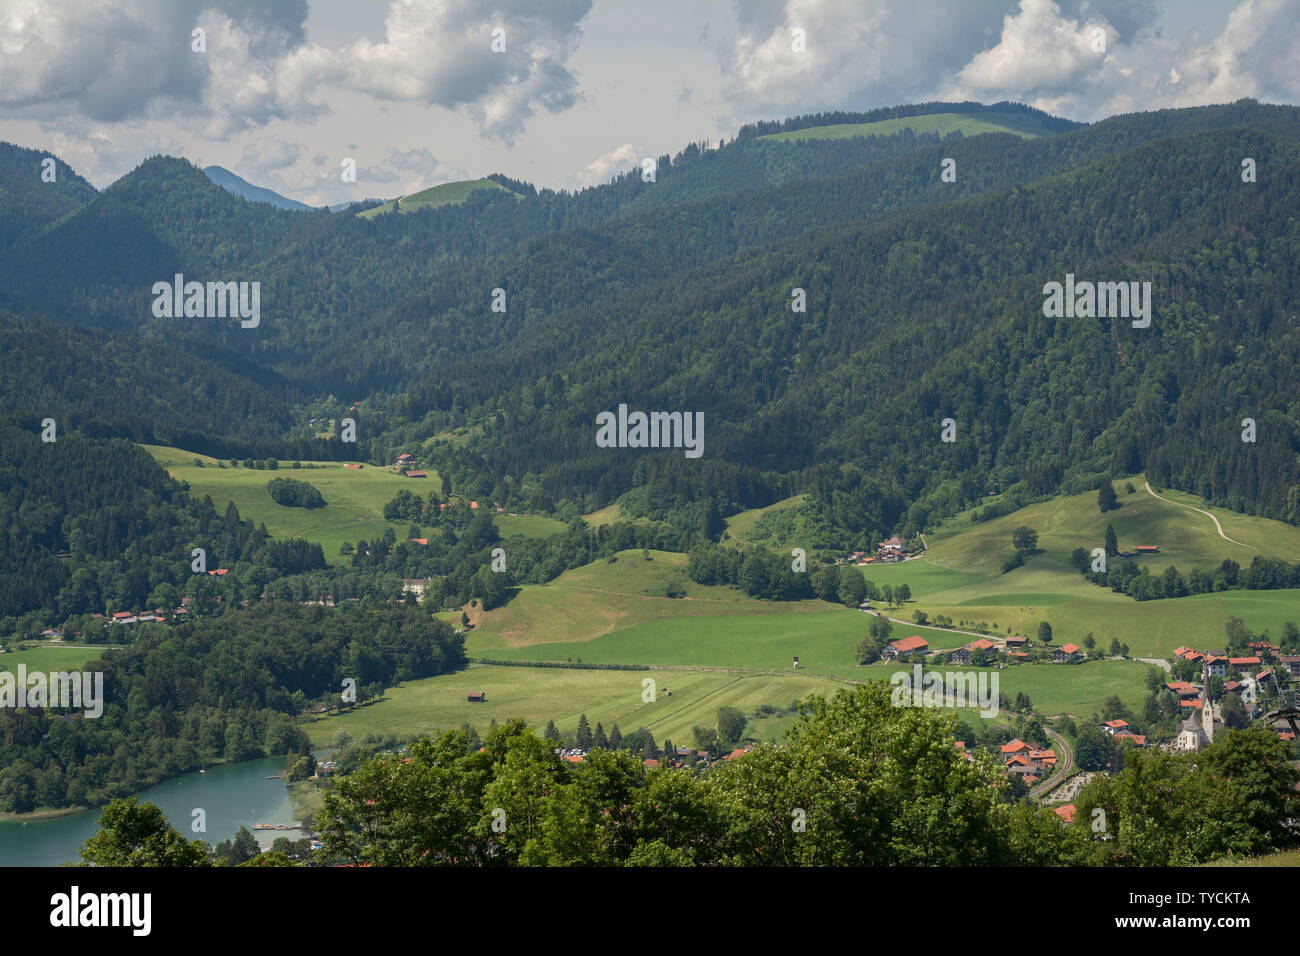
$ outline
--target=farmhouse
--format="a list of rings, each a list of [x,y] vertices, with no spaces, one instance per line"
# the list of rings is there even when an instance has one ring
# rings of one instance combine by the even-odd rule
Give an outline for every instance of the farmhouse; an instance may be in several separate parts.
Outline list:
[[[1051,659],[1055,662],[1072,662],[1078,659],[1080,652],[1080,648],[1076,645],[1072,643],[1068,643],[1053,650]]]
[[[1188,646],[1183,646],[1178,648],[1173,652],[1175,657],[1195,662],[1203,659],[1204,655]]]
[[[1004,642],[1008,650],[1022,650],[1029,645],[1029,638],[1022,636],[1011,635],[1006,637]]]
[[[1128,723],[1120,718],[1102,723],[1100,726],[1102,731],[1108,734],[1113,735],[1127,731]]]
[[[950,660],[954,662],[969,663],[974,652],[978,650],[989,651],[997,647],[993,642],[985,638],[980,638],[965,645],[955,650],[950,653]]]
[[[1199,697],[1201,689],[1190,683],[1183,681],[1177,681],[1175,682],[1168,682],[1164,685],[1177,696],[1183,699],[1187,699]]]
[[[1300,676],[1300,655],[1284,655],[1279,657],[1279,661],[1287,670],[1291,676]]]
[[[467,696],[468,702],[485,702],[486,700],[485,692],[481,691],[474,692],[469,692]]]
[[[1207,655],[1205,659],[1204,668],[1206,676],[1216,676],[1221,677],[1225,676],[1228,664],[1228,658],[1214,655]]]
[[[411,454],[403,453],[397,457],[397,463],[400,464],[412,463],[415,459]]]
[[[915,653],[924,653],[928,648],[928,642],[917,634],[907,638],[889,642],[881,653],[883,659],[892,660],[904,656],[909,656]]]
[[[1248,656],[1244,657],[1232,657],[1228,658],[1228,663],[1239,670],[1260,665],[1262,660],[1257,656]]]
[[[1017,738],[1006,744],[1000,746],[1002,756],[1007,757],[1017,755],[1027,755],[1033,748],[1027,743]]]
[[[1145,748],[1146,744],[1146,735],[1142,735],[1130,733],[1116,733],[1113,736],[1116,741],[1129,743],[1138,748]]]

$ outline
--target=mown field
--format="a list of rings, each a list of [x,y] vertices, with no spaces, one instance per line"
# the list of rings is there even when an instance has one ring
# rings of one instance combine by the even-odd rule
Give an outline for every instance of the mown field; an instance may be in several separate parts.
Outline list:
[[[280,462],[276,471],[222,467],[218,460],[173,447],[146,445],[142,446],[176,479],[189,482],[192,495],[210,495],[219,512],[224,510],[228,501],[234,501],[242,517],[264,524],[274,537],[283,538],[299,537],[322,544],[326,561],[334,566],[344,560],[340,554],[341,544],[379,537],[391,524],[402,538],[409,523],[385,521],[382,509],[403,487],[423,496],[440,487],[439,475],[430,469],[427,479],[405,478],[386,468],[365,465],[360,469],[347,469],[339,462],[302,462],[314,468],[292,469],[292,462]],[[280,475],[306,481],[318,489],[327,503],[324,508],[310,510],[279,505],[269,497],[267,482]],[[493,516],[502,536],[545,537],[565,530],[563,522],[546,517],[502,515]]]
[[[756,716],[763,703],[785,711],[793,697],[832,692],[846,681],[887,678],[896,666],[859,667],[854,652],[872,619],[859,611],[817,601],[778,603],[750,599],[737,589],[699,586],[685,577],[686,555],[632,550],[566,573],[548,584],[523,586],[509,603],[486,614],[471,611],[477,626],[466,635],[469,654],[487,659],[646,665],[652,672],[484,666],[395,688],[378,704],[310,725],[314,740],[327,743],[337,729],[415,733],[458,726],[468,719],[480,730],[513,716],[571,731],[584,711],[591,721],[688,740],[691,726],[713,724],[718,705],[736,706],[752,716],[748,733],[758,739],[781,736],[795,718],[788,715]],[[1140,544],[1159,544],[1161,554],[1140,559],[1157,574],[1167,566],[1213,568],[1227,556],[1245,565],[1257,552],[1300,561],[1300,528],[1211,509],[1237,544],[1221,539],[1208,517],[1146,493],[1138,476],[1132,495],[1117,481],[1121,508],[1102,515],[1094,493],[1055,499],[988,522],[972,523],[965,513],[926,535],[928,550],[923,558],[860,569],[877,586],[908,584],[914,600],[893,611],[895,638],[921,633],[934,649],[952,649],[969,641],[971,636],[909,623],[915,610],[1006,633],[1034,635],[1043,619],[1052,624],[1056,643],[1081,642],[1088,631],[1104,646],[1117,637],[1137,657],[1167,657],[1176,645],[1221,646],[1227,616],[1241,616],[1253,630],[1278,634],[1285,620],[1300,620],[1300,593],[1235,591],[1140,603],[1087,583],[1069,563],[1073,548],[1101,546],[1107,522],[1114,524],[1122,551]],[[410,481],[381,468],[255,471],[194,465],[192,453],[154,446],[149,451],[197,493],[210,494],[220,509],[227,499],[279,536],[300,535],[324,543],[328,559],[338,560],[338,544],[383,533],[382,506]],[[1027,693],[1039,713],[1089,717],[1111,693],[1137,708],[1144,696],[1144,663],[1107,661],[1078,666],[1019,665],[998,672],[1004,694]],[[331,505],[315,513],[275,506],[264,487],[278,473],[313,482]],[[1023,524],[1037,529],[1040,551],[1022,567],[1002,575],[1014,528]],[[731,517],[727,524],[730,540],[750,541],[763,514],[797,509],[798,498]],[[549,535],[564,527],[548,518],[496,516],[503,534]],[[648,675],[674,692],[652,704],[641,703],[641,680]],[[671,576],[684,581],[685,598],[668,599],[663,592]],[[617,505],[587,516],[593,526],[617,519]],[[489,702],[471,706],[464,695],[482,689]],[[1174,501],[1201,507],[1195,497],[1162,492]]]
[[[693,726],[715,726],[717,708],[732,705],[749,714],[765,703],[784,710],[793,701],[812,693],[831,694],[843,683],[804,675],[762,677],[713,672],[653,670],[622,671],[473,665],[461,672],[412,682],[387,691],[386,699],[346,714],[318,720],[305,727],[315,744],[326,745],[341,728],[356,737],[370,732],[427,733],[456,728],[467,722],[484,734],[494,718],[499,724],[517,717],[540,729],[551,719],[562,732],[575,732],[580,715],[585,713],[592,728],[600,721],[607,733],[616,722],[623,733],[645,727],[661,742],[666,736],[681,744],[690,744]],[[655,702],[643,702],[643,680],[655,680]],[[469,704],[467,696],[470,691],[485,691],[486,701]]]
[[[27,650],[10,651],[0,656],[0,671],[9,671],[16,674],[19,664],[25,665],[27,673],[40,672],[65,671],[81,669],[87,662],[98,659],[107,648],[103,645],[51,645]]]
[[[1102,515],[1093,493],[1053,499],[987,522],[972,524],[968,514],[960,515],[926,536],[928,550],[924,558],[863,569],[866,577],[878,585],[907,583],[916,601],[906,607],[959,620],[984,622],[998,631],[1034,635],[1040,620],[1051,623],[1056,643],[1080,642],[1088,631],[1107,646],[1113,637],[1128,645],[1133,656],[1166,657],[1180,644],[1208,648],[1223,646],[1226,618],[1238,615],[1257,633],[1268,629],[1275,638],[1286,620],[1300,621],[1300,591],[1232,591],[1140,603],[1087,582],[1069,563],[1073,549],[1102,547],[1107,522],[1114,526],[1122,552],[1141,544],[1158,544],[1161,553],[1136,559],[1156,575],[1172,564],[1185,573],[1196,567],[1211,570],[1227,557],[1247,566],[1256,554],[1300,561],[1300,529],[1278,522],[1211,509],[1237,544],[1221,539],[1209,517],[1150,496],[1138,476],[1133,494],[1124,493],[1124,482],[1116,482],[1121,508]],[[1002,562],[1012,555],[1011,532],[1022,524],[1037,530],[1040,553],[1029,558],[1024,566],[1002,575]],[[1161,492],[1174,500],[1202,507],[1193,496]]]
[[[474,191],[482,189],[492,189],[517,195],[492,180],[468,180],[442,184],[402,197],[398,201],[398,211],[402,213],[410,213],[426,208],[434,208],[444,205],[461,203]],[[393,208],[394,202],[390,201],[358,214],[359,218],[373,218],[388,212]]]

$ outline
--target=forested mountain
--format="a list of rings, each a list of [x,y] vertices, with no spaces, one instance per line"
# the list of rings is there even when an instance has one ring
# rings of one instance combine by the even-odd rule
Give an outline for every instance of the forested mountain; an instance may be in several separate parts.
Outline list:
[[[93,200],[97,195],[96,190],[65,163],[51,154],[0,141],[0,251],[28,237]],[[45,159],[53,160],[53,164],[44,164]]]
[[[725,513],[807,490],[822,543],[857,543],[1011,487],[1033,497],[1143,467],[1157,480],[1242,510],[1300,521],[1294,409],[1295,162],[1300,110],[1241,101],[1230,105],[1119,116],[1086,127],[1012,104],[923,104],[863,114],[822,114],[745,127],[732,142],[660,157],[651,183],[636,169],[576,195],[491,177],[514,192],[480,190],[456,205],[361,220],[353,211],[290,213],[232,196],[184,160],[156,156],[100,194],[59,172],[67,194],[14,198],[7,183],[37,168],[40,154],[9,147],[2,163],[7,208],[27,210],[0,255],[0,303],[22,318],[0,323],[11,370],[0,397],[8,410],[58,419],[91,434],[158,440],[226,456],[342,458],[359,453],[310,433],[305,408],[364,399],[360,456],[421,442],[460,490],[484,495],[503,485],[540,487],[548,500],[592,508],[621,498],[626,510],[694,530],[708,507]],[[936,112],[1017,112],[1051,134],[1035,138],[911,134],[787,143],[760,138],[768,133]],[[596,448],[594,416],[625,402],[634,409],[704,412],[705,456]],[[1152,281],[1155,316],[1146,330],[1112,319],[1044,318],[1042,287],[1071,273],[1083,281]],[[179,273],[189,281],[260,282],[261,324],[243,329],[236,319],[154,317],[152,285]],[[1260,422],[1260,442],[1248,446],[1235,439],[1243,416]],[[954,418],[957,442],[938,442],[939,419]],[[1241,181],[1244,157],[1258,163],[1258,182]],[[793,288],[807,291],[807,312],[791,311]],[[504,290],[505,312],[492,311],[493,289]],[[956,181],[943,179],[943,159],[955,160]],[[64,334],[66,324],[106,327]]]
[[[259,598],[265,585],[277,577],[325,567],[320,546],[300,539],[277,543],[263,528],[241,519],[233,503],[226,503],[220,515],[210,498],[195,502],[145,451],[121,439],[104,440],[58,430],[52,443],[41,440],[39,422],[0,423],[0,598],[0,620],[11,630],[16,616],[40,609],[61,620],[73,615],[124,610],[157,609],[172,611],[186,595],[196,602],[195,613],[204,613],[209,601],[237,603],[243,598]],[[228,569],[219,581],[193,568],[194,548],[205,551],[204,570]]]
[[[1031,494],[1045,494],[1064,482],[1094,483],[1100,472],[1148,469],[1157,480],[1186,486],[1232,505],[1295,521],[1296,435],[1286,413],[1296,390],[1294,334],[1296,143],[1276,136],[1233,131],[1177,137],[1073,173],[973,201],[815,233],[678,277],[646,294],[618,297],[539,324],[461,383],[444,373],[426,394],[436,408],[482,408],[487,437],[475,441],[486,468],[513,474],[544,461],[554,486],[597,491],[592,506],[644,482],[691,487],[690,501],[714,494],[736,507],[762,504],[788,490],[757,473],[819,469],[832,484],[814,486],[828,525],[873,532],[892,527],[901,514],[880,509],[936,494],[948,505],[1023,481]],[[593,416],[622,400],[634,408],[703,410],[711,426],[708,462],[684,463],[680,452],[616,453],[595,448]],[[1119,321],[1043,319],[1041,287],[1071,271],[1083,278],[1153,281],[1156,310],[1151,330],[1135,330]],[[1269,422],[1269,441],[1252,446],[1238,440],[1241,416]],[[1244,155],[1270,170],[1267,182],[1243,184],[1238,173]],[[954,446],[938,442],[939,420],[951,415],[965,434]],[[809,289],[808,314],[790,312],[790,289]],[[443,464],[453,469],[467,458],[459,448]],[[858,468],[875,479],[863,485],[853,475]]]

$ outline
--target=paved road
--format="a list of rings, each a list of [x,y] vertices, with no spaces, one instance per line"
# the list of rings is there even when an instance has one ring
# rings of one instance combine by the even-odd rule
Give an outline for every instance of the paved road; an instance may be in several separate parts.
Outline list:
[[[1134,660],[1152,664],[1160,667],[1167,673],[1171,673],[1171,664],[1167,659],[1151,658],[1134,658]]]
[[[1258,548],[1231,538],[1224,533],[1219,521],[1216,517],[1209,512],[1165,498],[1155,493],[1151,488],[1148,481],[1143,483],[1147,492],[1159,500],[1203,514],[1212,520],[1221,538],[1230,542],[1255,550],[1261,550]]]
[[[1005,638],[994,635],[948,627],[939,627],[931,623],[923,625],[931,629],[940,630],[950,633],[967,635],[989,639],[996,644],[1005,645]],[[921,627],[913,621],[893,618],[880,612],[869,609],[866,613],[876,616],[881,616],[894,623],[901,624],[909,628]]]

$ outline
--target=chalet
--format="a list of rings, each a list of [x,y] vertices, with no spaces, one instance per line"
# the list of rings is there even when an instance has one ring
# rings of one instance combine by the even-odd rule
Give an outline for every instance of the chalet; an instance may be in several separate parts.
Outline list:
[[[1027,756],[1021,755],[1017,755],[1010,758],[1006,763],[1006,768],[1009,773],[1020,775],[1021,777],[1038,776],[1040,772],[1040,768],[1033,763]]]
[[[1184,699],[1199,697],[1201,692],[1199,688],[1189,682],[1181,681],[1168,682],[1164,685],[1177,696]]]
[[[1262,658],[1272,656],[1272,654],[1280,648],[1268,641],[1257,641],[1248,643],[1249,648]]]
[[[1223,691],[1226,693],[1240,693],[1246,685],[1241,682],[1234,680],[1227,680],[1223,686]]]
[[[1057,758],[1053,748],[1039,750],[1035,749],[1031,749],[1027,755],[1031,762],[1041,769],[1055,767]]]
[[[422,470],[406,470],[403,475],[408,478],[427,478],[427,473]]]
[[[1112,735],[1117,742],[1128,743],[1139,748],[1145,748],[1147,739],[1145,735],[1124,732]]]
[[[1243,657],[1232,657],[1228,658],[1228,664],[1240,670],[1260,665],[1262,660],[1257,656],[1247,656]]]
[[[1183,646],[1174,650],[1174,656],[1178,658],[1195,662],[1202,659],[1205,656],[1188,646]]]
[[[1156,545],[1138,545],[1135,549],[1136,554],[1140,555],[1147,554],[1152,554],[1159,553],[1159,547]]]
[[[1002,756],[1007,757],[1017,755],[1027,755],[1033,748],[1027,743],[1017,738],[1006,744],[1000,746]]]
[[[1008,650],[1022,650],[1029,645],[1029,638],[1022,636],[1011,635],[1006,637],[1004,642]]]
[[[1053,662],[1072,662],[1078,659],[1081,652],[1079,647],[1072,643],[1068,643],[1053,650],[1052,655]]]
[[[1221,677],[1225,676],[1228,664],[1228,658],[1212,655],[1207,655],[1204,664],[1204,669],[1206,676],[1216,676]]]
[[[474,692],[469,692],[467,696],[468,702],[485,702],[486,700],[485,692],[481,691]]]
[[[1102,723],[1099,728],[1107,734],[1112,735],[1127,731],[1128,723],[1120,718]]]
[[[901,551],[905,547],[905,542],[897,536],[893,536],[885,541],[878,544],[878,549],[896,549]]]
[[[1053,812],[1059,816],[1065,823],[1073,823],[1075,818],[1076,810],[1076,806],[1072,803],[1053,808]]]
[[[928,642],[917,634],[907,638],[891,641],[886,645],[881,654],[882,658],[889,660],[918,653],[925,653],[928,648]]]
[[[415,460],[411,454],[403,453],[397,457],[397,464],[404,464],[411,463]]]
[[[1291,676],[1300,676],[1300,655],[1284,655],[1279,658],[1279,663],[1285,667]]]
[[[111,618],[114,623],[127,624],[136,622],[136,617],[129,612],[115,612]]]
[[[949,656],[950,661],[962,663],[969,663],[974,652],[978,650],[987,651],[994,649],[996,645],[991,641],[985,638],[980,638],[951,652]]]

